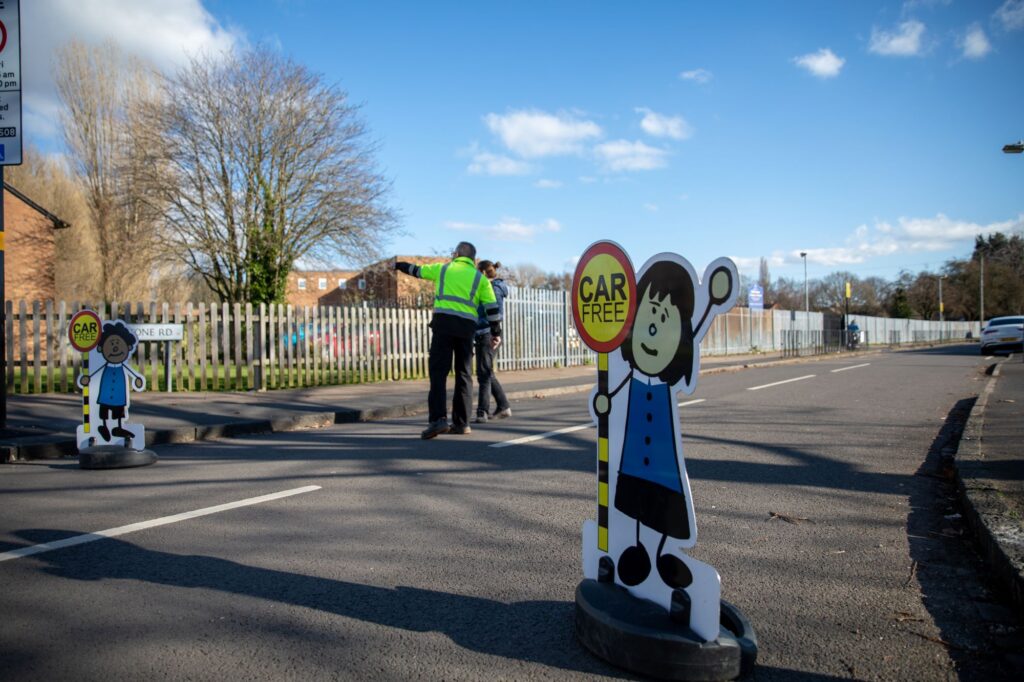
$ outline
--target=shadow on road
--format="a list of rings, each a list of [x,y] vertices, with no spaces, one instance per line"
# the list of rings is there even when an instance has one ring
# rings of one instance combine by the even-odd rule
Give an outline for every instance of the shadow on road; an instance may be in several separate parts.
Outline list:
[[[244,565],[233,561],[203,555],[182,555],[145,549],[122,540],[108,539],[88,545],[36,555],[47,574],[78,581],[131,580],[173,587],[205,589],[297,606],[412,632],[440,632],[461,647],[476,652],[581,672],[621,676],[620,672],[591,657],[573,637],[574,602],[527,601],[508,604],[489,599],[413,587],[381,587]],[[63,530],[31,529],[17,532],[18,536],[31,544],[52,542],[78,533]]]

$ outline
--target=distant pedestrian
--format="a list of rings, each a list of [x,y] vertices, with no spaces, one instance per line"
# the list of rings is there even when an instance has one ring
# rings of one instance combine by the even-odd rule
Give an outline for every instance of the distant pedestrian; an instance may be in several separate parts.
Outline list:
[[[511,417],[511,410],[508,400],[498,379],[494,373],[494,360],[496,352],[500,345],[500,337],[495,343],[485,309],[481,306],[478,310],[478,320],[474,343],[476,359],[476,374],[478,382],[478,403],[474,423],[486,423],[490,415],[490,399],[493,394],[497,406],[492,417],[501,419]],[[481,260],[476,267],[491,283],[497,303],[500,316],[504,319],[504,301],[508,294],[508,288],[503,279],[498,276],[497,271],[500,267],[500,262]]]
[[[472,354],[479,307],[483,307],[489,326],[494,347],[500,343],[501,331],[501,316],[490,281],[474,265],[476,250],[470,242],[459,242],[450,262],[420,265],[396,261],[395,269],[412,276],[435,282],[434,310],[430,324],[432,335],[428,361],[430,384],[428,399],[429,425],[421,434],[422,439],[429,439],[444,433],[470,434],[469,411],[472,401]],[[446,380],[453,366],[453,356],[456,377],[451,424],[447,418]]]

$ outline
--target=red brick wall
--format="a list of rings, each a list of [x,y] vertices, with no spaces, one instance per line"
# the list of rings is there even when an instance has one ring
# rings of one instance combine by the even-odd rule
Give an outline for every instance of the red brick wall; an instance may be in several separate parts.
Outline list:
[[[5,271],[4,282],[6,299],[13,301],[53,300],[55,294],[54,264],[55,254],[53,223],[39,212],[4,189]]]

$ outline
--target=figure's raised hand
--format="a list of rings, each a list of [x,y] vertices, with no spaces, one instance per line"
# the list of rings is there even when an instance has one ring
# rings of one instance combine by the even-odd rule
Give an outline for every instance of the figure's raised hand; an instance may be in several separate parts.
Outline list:
[[[144,381],[140,378],[136,378],[134,384],[135,382],[135,387],[140,390],[142,389],[144,385]]]
[[[593,405],[596,413],[602,416],[608,414],[610,407],[610,400],[606,394],[598,394],[594,399]]]
[[[88,386],[90,382],[90,377],[87,375],[82,375],[79,380],[81,385],[84,386]]]

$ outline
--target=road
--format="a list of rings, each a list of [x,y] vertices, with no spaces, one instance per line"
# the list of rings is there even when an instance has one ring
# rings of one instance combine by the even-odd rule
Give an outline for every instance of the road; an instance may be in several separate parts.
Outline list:
[[[422,419],[405,419],[158,448],[159,464],[133,470],[81,471],[73,460],[4,466],[0,471],[0,676],[4,680],[106,679],[630,679],[584,651],[572,636],[573,592],[578,581],[581,524],[595,515],[594,428],[588,428],[585,393],[515,403],[513,419],[476,428],[471,435],[419,441]],[[985,378],[975,346],[835,359],[704,376],[695,395],[681,397],[684,447],[697,510],[698,543],[692,554],[720,571],[723,597],[741,608],[756,628],[761,646],[755,680],[891,679],[912,680],[995,679],[1008,675],[1000,633],[1019,626],[985,585],[984,570],[962,530],[943,459]]]

